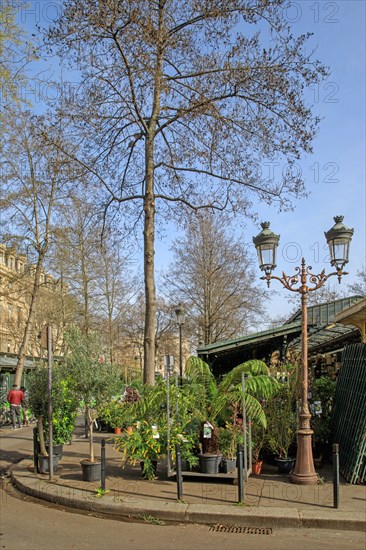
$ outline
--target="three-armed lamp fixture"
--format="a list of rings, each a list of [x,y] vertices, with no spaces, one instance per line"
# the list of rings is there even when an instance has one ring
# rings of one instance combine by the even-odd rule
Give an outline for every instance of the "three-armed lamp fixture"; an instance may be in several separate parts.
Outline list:
[[[266,274],[261,278],[266,280],[269,288],[271,279],[277,279],[288,290],[300,293],[302,309],[302,354],[301,377],[301,403],[299,415],[299,427],[297,431],[297,450],[296,463],[291,475],[291,481],[300,484],[316,484],[318,480],[314,467],[312,452],[312,431],[310,425],[310,414],[308,404],[308,347],[307,324],[307,299],[309,292],[313,292],[323,286],[329,277],[336,275],[340,283],[342,275],[348,274],[342,270],[349,260],[349,248],[354,230],[346,227],[343,223],[343,216],[334,217],[335,224],[325,235],[330,250],[330,263],[337,270],[327,275],[324,270],[318,275],[311,273],[311,267],[306,267],[303,257],[301,267],[295,267],[296,274],[288,277],[284,272],[281,278],[271,274],[276,266],[276,254],[280,236],[271,231],[269,222],[261,223],[262,230],[253,240],[257,250],[260,269]]]

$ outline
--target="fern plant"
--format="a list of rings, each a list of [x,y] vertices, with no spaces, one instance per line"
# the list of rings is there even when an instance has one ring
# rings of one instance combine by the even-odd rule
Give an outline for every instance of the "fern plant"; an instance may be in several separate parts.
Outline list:
[[[202,422],[209,422],[213,427],[213,432],[219,426],[228,426],[232,420],[232,410],[239,404],[244,402],[247,414],[257,424],[266,427],[266,418],[262,404],[263,400],[270,399],[279,389],[279,383],[269,374],[269,370],[263,361],[252,360],[239,365],[223,376],[221,381],[217,382],[207,363],[197,357],[190,357],[187,363],[185,386],[189,391],[194,412],[194,417]],[[242,389],[242,375],[244,371],[245,377],[244,396]]]

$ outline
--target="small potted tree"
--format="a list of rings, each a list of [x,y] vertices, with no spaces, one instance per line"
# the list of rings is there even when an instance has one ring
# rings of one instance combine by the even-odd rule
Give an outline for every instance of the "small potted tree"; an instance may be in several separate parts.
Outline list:
[[[67,346],[65,361],[70,378],[71,386],[76,400],[82,403],[88,426],[89,450],[89,457],[81,462],[83,481],[96,481],[100,479],[101,473],[101,462],[95,458],[94,450],[93,431],[94,421],[98,416],[102,407],[115,393],[120,381],[120,372],[116,366],[104,363],[100,360],[102,345],[99,335],[94,333],[82,334],[74,327],[64,335]]]
[[[57,471],[58,462],[62,456],[62,447],[64,443],[70,442],[74,426],[77,407],[78,403],[74,403],[67,378],[67,374],[63,366],[55,364],[52,370],[52,420],[54,471]],[[40,448],[39,457],[39,464],[41,472],[48,472],[49,436],[48,407],[48,369],[42,365],[38,365],[34,371],[29,375],[29,406],[32,414],[37,418],[38,440]]]
[[[265,430],[263,426],[256,423],[252,423],[251,428],[251,439],[252,443],[251,447],[252,455],[252,473],[255,475],[259,475],[261,472],[263,461],[261,457],[261,452],[263,447]]]
[[[121,430],[124,426],[125,422],[125,408],[123,403],[116,399],[109,400],[109,402],[102,406],[99,412],[99,419],[104,421],[107,426],[113,429],[115,434],[120,434]]]
[[[223,456],[221,461],[220,468],[223,473],[231,473],[235,471],[236,467],[237,444],[243,444],[243,435],[242,430],[238,430],[231,424],[227,424],[225,428],[220,428],[219,437],[219,449]]]
[[[294,456],[289,456],[289,450],[295,439],[297,426],[296,407],[295,395],[290,381],[282,383],[279,391],[277,395],[266,403],[265,411],[267,420],[267,430],[265,438],[265,445],[275,456],[275,461],[280,472],[289,474],[293,467],[295,460]]]

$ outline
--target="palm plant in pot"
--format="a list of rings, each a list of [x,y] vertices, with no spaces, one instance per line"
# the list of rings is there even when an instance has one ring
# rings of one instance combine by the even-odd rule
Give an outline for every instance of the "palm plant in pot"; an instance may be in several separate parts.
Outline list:
[[[261,424],[266,425],[266,418],[262,407],[261,400],[274,394],[278,386],[277,381],[269,375],[269,371],[266,365],[261,361],[256,360],[248,361],[232,369],[229,373],[225,374],[220,382],[216,381],[208,365],[198,357],[192,357],[187,361],[186,372],[186,382],[192,389],[192,398],[195,404],[195,415],[202,420],[200,438],[202,449],[200,460],[214,456],[218,457],[213,473],[217,473],[218,464],[221,460],[220,455],[220,446],[219,427],[229,423],[233,424],[233,407],[238,406],[242,407],[244,401],[247,414]],[[237,429],[231,428],[231,449],[237,442],[235,438]],[[242,372],[246,378],[244,396],[242,390]]]
[[[89,457],[81,462],[84,481],[95,481],[100,479],[101,471],[100,461],[95,458],[94,449],[93,431],[94,421],[98,416],[102,407],[115,393],[120,381],[120,372],[117,366],[105,363],[100,361],[102,345],[99,335],[94,333],[82,334],[75,326],[65,334],[65,340],[67,347],[65,357],[65,363],[69,374],[71,387],[76,401],[81,402],[84,410],[88,425]]]

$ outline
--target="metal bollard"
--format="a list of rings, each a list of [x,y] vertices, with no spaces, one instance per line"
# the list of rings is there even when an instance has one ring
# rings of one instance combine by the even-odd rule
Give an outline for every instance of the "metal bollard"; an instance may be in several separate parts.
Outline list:
[[[33,446],[34,466],[34,472],[36,473],[40,473],[38,461],[39,452],[38,433],[38,428],[34,426],[33,431]]]
[[[335,443],[333,446],[333,506],[338,509],[340,504],[339,485],[339,444]]]
[[[101,488],[104,492],[105,489],[106,471],[106,467],[105,448],[105,439],[104,437],[101,441]]]
[[[243,448],[239,443],[237,446],[237,459],[238,481],[238,502],[243,504],[244,500],[244,485],[243,464]]]
[[[180,446],[179,444],[175,444],[176,456],[176,468],[177,490],[177,496],[178,500],[182,500],[183,492],[182,482],[183,482],[182,472],[181,457]]]

